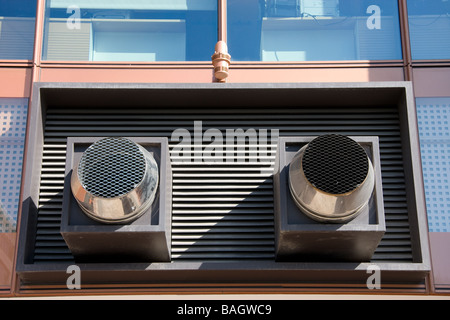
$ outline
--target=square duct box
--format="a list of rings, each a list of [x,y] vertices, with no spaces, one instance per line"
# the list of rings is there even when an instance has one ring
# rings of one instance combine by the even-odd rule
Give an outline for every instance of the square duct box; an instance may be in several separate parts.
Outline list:
[[[165,262],[170,261],[171,211],[172,178],[167,138],[127,138],[69,137],[67,141],[67,156],[65,174],[62,217],[60,231],[76,262],[151,262],[156,261]]]
[[[379,147],[377,137],[352,137],[365,151],[373,166],[374,178],[374,186],[373,191],[366,205],[353,217],[348,221],[326,222],[313,218],[311,214],[306,214],[305,210],[300,210],[291,193],[289,182],[289,169],[296,153],[316,137],[284,137],[279,139],[278,150],[278,163],[279,167],[274,177],[276,244],[276,257],[278,261],[298,261],[317,262],[321,261],[364,262],[370,261],[373,254],[386,230],[383,204]]]

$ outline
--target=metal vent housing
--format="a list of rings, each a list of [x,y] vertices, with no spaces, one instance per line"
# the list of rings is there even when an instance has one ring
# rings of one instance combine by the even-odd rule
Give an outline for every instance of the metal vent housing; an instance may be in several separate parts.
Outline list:
[[[364,149],[354,140],[346,136],[334,134],[328,134],[316,138],[300,149],[291,162],[289,168],[289,183],[291,194],[298,207],[311,218],[320,222],[343,223],[352,219],[358,215],[369,200],[374,188],[374,177],[373,166]]]
[[[129,139],[116,137],[102,139],[92,144],[83,154],[77,166],[73,171],[71,179],[71,188],[74,196],[83,211],[93,219],[105,223],[125,223],[138,218],[150,206],[154,199],[158,183],[158,167],[152,155],[145,149]]]

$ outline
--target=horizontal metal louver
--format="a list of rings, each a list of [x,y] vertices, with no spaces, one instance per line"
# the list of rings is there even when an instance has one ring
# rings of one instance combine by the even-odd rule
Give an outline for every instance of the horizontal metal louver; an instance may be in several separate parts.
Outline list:
[[[68,28],[66,18],[61,21],[51,21],[48,25],[47,45],[45,49],[45,60],[66,61],[90,61],[91,41],[91,23],[80,23],[79,29],[72,29]]]
[[[0,18],[0,59],[25,60],[32,60],[34,41],[35,18]]]
[[[245,163],[204,161],[187,163],[174,152],[174,147],[179,141],[170,141],[171,133],[178,128],[189,129],[193,138],[193,121],[202,121],[203,132],[212,128],[220,130],[225,136],[226,129],[279,129],[280,136],[312,136],[327,133],[335,133],[353,136],[379,136],[383,186],[387,231],[373,258],[374,261],[402,262],[413,262],[407,207],[398,114],[396,108],[263,108],[257,109],[233,108],[211,112],[205,109],[136,109],[123,111],[88,108],[50,108],[46,113],[44,144],[37,229],[34,256],[35,263],[50,263],[73,260],[72,256],[59,232],[63,192],[66,142],[67,136],[158,136],[169,137],[173,175],[172,255],[174,261],[187,260],[192,261],[274,259],[274,222],[272,174],[271,167],[275,160],[276,145],[269,145],[266,159],[260,159],[252,153],[246,153]],[[246,145],[247,151],[252,150],[252,146]],[[225,157],[235,156],[224,152]]]
[[[379,29],[369,29],[367,26],[367,19],[365,18],[359,20],[356,28],[356,34],[357,40],[356,40],[358,51],[356,58],[363,60],[370,60],[374,59],[377,60],[401,58],[401,51],[399,38],[399,32],[394,32],[398,28],[396,25],[396,19],[385,17],[383,20],[383,26]]]
[[[445,14],[438,16],[409,16],[409,23],[411,44],[413,59],[447,59],[450,51],[450,34],[448,30],[450,26],[450,22],[447,16]]]

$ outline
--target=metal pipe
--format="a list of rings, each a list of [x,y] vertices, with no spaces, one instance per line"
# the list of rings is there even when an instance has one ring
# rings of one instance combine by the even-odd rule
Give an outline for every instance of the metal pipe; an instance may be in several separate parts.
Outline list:
[[[231,62],[231,57],[228,52],[228,47],[226,42],[227,36],[227,9],[226,11],[227,4],[226,0],[218,0],[218,41],[215,46],[215,52],[212,56],[212,61],[214,68],[214,75],[215,81],[220,82],[226,82],[229,75],[229,66]]]

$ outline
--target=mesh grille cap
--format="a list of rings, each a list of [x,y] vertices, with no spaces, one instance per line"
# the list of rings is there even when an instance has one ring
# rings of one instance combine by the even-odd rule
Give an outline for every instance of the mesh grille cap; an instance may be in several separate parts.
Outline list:
[[[335,134],[330,134],[317,137],[304,146],[296,153],[289,166],[289,186],[293,200],[302,212],[311,218],[320,222],[344,223],[356,217],[368,203],[374,188],[374,173],[372,165],[363,147],[351,138]]]
[[[302,160],[302,166],[306,179],[315,187],[325,192],[333,194],[343,194],[353,190],[363,183],[367,176],[369,167],[368,157],[364,149],[356,142],[352,139],[342,135],[332,134],[320,136],[309,143],[304,153]]]
[[[81,159],[78,168],[78,173],[81,183],[86,190],[95,196],[107,198],[113,198],[127,193],[131,191],[141,182],[144,177],[146,168],[146,160],[144,155],[138,145],[128,139],[120,138],[105,138],[93,144],[86,150]]]
[[[157,163],[151,154],[145,149],[129,139],[117,137],[100,139],[85,150],[81,158],[77,168],[73,171],[71,181],[72,193],[83,211],[93,219],[105,223],[125,223],[136,219],[146,211],[153,202],[156,192],[159,178]]]

